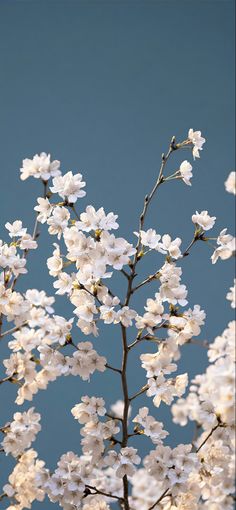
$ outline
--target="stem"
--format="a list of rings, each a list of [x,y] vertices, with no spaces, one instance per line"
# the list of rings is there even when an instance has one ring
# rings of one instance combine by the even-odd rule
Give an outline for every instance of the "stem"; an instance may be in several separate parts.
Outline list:
[[[130,266],[131,268],[131,272],[129,276],[128,283],[128,288],[126,300],[125,305],[128,305],[131,296],[134,291],[132,289],[132,282],[136,275],[135,268],[136,270],[136,265],[139,259],[139,252],[141,244],[141,231],[143,228],[146,215],[150,204],[156,192],[159,187],[165,180],[163,176],[164,169],[167,162],[172,152],[177,149],[182,148],[182,144],[176,145],[175,142],[175,137],[172,137],[170,144],[169,149],[166,155],[162,153],[162,159],[158,177],[150,194],[145,196],[144,201],[143,209],[140,216],[139,221],[139,234],[138,241],[136,247],[136,253],[133,262]]]
[[[109,365],[109,364],[104,365],[106,366],[106,368],[118,373],[121,374],[121,370],[119,369]]]
[[[123,355],[121,373],[122,387],[123,391],[124,407],[122,425],[123,432],[122,433],[122,445],[121,443],[122,448],[126,447],[128,442],[128,415],[130,400],[129,402],[128,389],[127,378],[126,374],[128,354],[128,349],[126,332],[126,328],[121,324],[122,337],[123,351]],[[128,498],[129,490],[129,485],[127,475],[123,476],[123,492],[124,510],[130,510],[129,502]]]
[[[135,394],[131,397],[129,399],[130,402],[136,398],[137,397],[144,393],[146,390],[147,392],[148,386],[149,385],[146,385],[144,386]]]
[[[38,231],[38,214],[37,212],[33,230],[32,239],[35,241],[39,234]],[[45,199],[47,195],[47,189],[48,181],[42,181],[43,185],[44,192],[43,193],[43,198]],[[19,275],[15,277],[12,283],[11,289],[14,290],[15,287],[18,280],[20,276],[20,273]],[[26,259],[28,254],[30,250],[29,249],[25,249],[23,253],[24,258]]]
[[[9,376],[7,377],[6,377],[0,380],[0,385],[6,382],[14,382],[13,376]]]
[[[109,493],[107,493],[87,484],[84,486],[90,490],[96,491],[95,492],[95,494],[98,494],[103,495],[107,497],[117,499],[118,501],[122,501],[123,503],[123,498],[122,498],[118,496],[113,495]]]
[[[158,188],[165,181],[163,174],[165,166],[172,152],[177,149],[181,148],[185,144],[189,142],[187,141],[180,144],[176,145],[175,141],[175,137],[172,137],[167,155],[162,154],[161,164],[158,177],[150,194],[145,196],[144,201],[143,209],[140,215],[139,222],[139,234],[133,261],[130,265],[131,272],[129,274],[122,270],[121,271],[128,280],[128,284],[125,302],[124,305],[128,306],[132,294],[146,283],[156,278],[156,273],[140,284],[136,288],[132,288],[133,281],[136,275],[135,269],[137,263],[140,259],[139,253],[141,245],[141,231],[143,228],[146,215],[150,204]],[[121,447],[127,447],[129,435],[128,432],[128,414],[130,402],[139,395],[146,391],[147,386],[143,387],[137,394],[130,398],[129,398],[128,394],[127,375],[126,377],[127,362],[129,350],[133,344],[130,347],[127,342],[126,329],[121,323],[123,351],[123,356],[121,372],[122,387],[123,391],[124,407],[122,425],[123,430]],[[130,510],[129,501],[129,484],[126,474],[123,478],[123,500],[124,510]],[[134,345],[139,342],[139,337],[137,337]]]
[[[162,494],[159,498],[152,506],[147,509],[149,510],[153,510],[158,503],[166,496],[168,491],[169,491],[169,488],[167,488]]]
[[[80,217],[76,210],[74,205],[72,206],[71,207],[71,208],[73,211],[77,219],[80,221]]]
[[[218,429],[220,427],[224,426],[223,424],[217,423],[218,424],[214,426],[216,427],[213,427],[209,434],[208,434],[204,440],[196,450],[196,452],[197,454],[200,450],[205,444],[212,435],[216,429]]]
[[[157,271],[157,272],[152,275],[151,275],[135,287],[131,290],[131,292],[132,294],[140,288],[148,283],[149,283],[155,279],[157,279],[159,274],[159,271]]]
[[[118,417],[114,415],[107,413],[104,415],[113,420],[118,420],[122,422],[123,420],[123,418]]]
[[[192,240],[184,252],[182,256],[183,257],[185,257],[189,255],[189,252],[192,247],[197,241],[202,239],[202,237],[204,234],[205,233],[200,230],[200,231],[196,229],[194,236]]]
[[[27,321],[25,322],[19,326],[14,327],[0,334],[0,339],[4,337],[9,334],[11,334],[19,330],[24,326],[27,325]]]

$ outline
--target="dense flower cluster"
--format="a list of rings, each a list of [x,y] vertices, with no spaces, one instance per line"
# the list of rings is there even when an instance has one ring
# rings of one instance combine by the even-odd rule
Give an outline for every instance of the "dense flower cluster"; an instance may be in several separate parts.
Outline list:
[[[216,224],[216,217],[203,210],[192,215],[193,238],[185,250],[182,239],[158,232],[153,228],[145,229],[144,220],[149,204],[160,185],[177,178],[190,187],[194,168],[186,158],[174,173],[166,174],[166,167],[171,154],[184,148],[192,151],[193,159],[199,158],[205,141],[200,132],[190,129],[186,140],[180,143],[172,139],[167,154],[162,156],[160,173],[152,191],[145,198],[138,231],[130,241],[115,234],[119,226],[116,214],[88,205],[78,214],[75,204],[86,196],[83,175],[69,171],[62,175],[59,162],[45,153],[24,160],[20,171],[22,180],[32,177],[42,180],[44,193],[37,199],[35,228],[31,236],[19,219],[5,225],[10,241],[0,241],[0,340],[9,335],[8,345],[10,352],[3,361],[4,374],[0,383],[13,382],[17,389],[16,404],[20,406],[61,376],[77,376],[88,383],[95,371],[113,370],[121,379],[122,398],[108,407],[102,397],[84,395],[71,411],[80,428],[82,453],[67,452],[62,454],[55,469],[50,473],[31,446],[41,428],[39,413],[32,407],[25,411],[14,413],[12,421],[1,426],[3,454],[12,456],[16,463],[0,498],[7,502],[6,510],[28,510],[35,500],[43,501],[46,496],[65,510],[111,510],[115,502],[125,510],[233,510],[234,496],[234,402],[235,322],[231,321],[222,334],[211,343],[202,342],[207,349],[209,365],[203,374],[195,376],[188,389],[188,372],[177,373],[183,344],[202,343],[197,339],[206,320],[206,314],[199,304],[188,305],[188,289],[182,282],[182,262],[196,243],[215,241],[212,262],[229,259],[235,252],[235,240],[225,227],[214,239],[207,234]],[[37,248],[39,228],[46,226],[53,241],[51,256],[47,260],[48,273],[53,279],[54,295],[69,300],[72,317],[66,318],[55,313],[55,297],[33,288],[22,291],[17,290],[18,280],[26,271],[28,252]],[[113,325],[121,334],[124,359],[113,368],[105,357],[99,354],[91,341],[91,337],[98,337],[102,325]],[[163,403],[171,407],[174,424],[185,426],[190,420],[195,422],[196,432],[191,443],[169,447],[164,443],[169,433],[165,424],[157,420],[155,409]],[[141,366],[146,374],[134,395],[130,395],[127,374],[127,362],[133,347],[142,342],[150,343],[140,356]],[[144,309],[135,310],[131,302],[133,293],[155,281],[155,292],[147,297]],[[138,265],[150,251],[157,260],[154,272],[138,282]],[[111,284],[113,273],[118,273],[128,285],[125,298],[112,293]],[[153,399],[154,412],[144,405],[133,416],[131,405],[142,393]],[[151,450],[141,459],[137,445],[139,436],[146,436],[151,443]],[[226,190],[235,195],[235,172],[231,172],[225,183]],[[225,297],[235,309],[235,279]]]

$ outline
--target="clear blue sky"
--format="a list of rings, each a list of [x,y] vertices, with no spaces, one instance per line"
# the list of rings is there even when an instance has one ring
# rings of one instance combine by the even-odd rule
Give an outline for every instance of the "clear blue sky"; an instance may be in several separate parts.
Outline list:
[[[182,237],[184,246],[190,241],[192,233],[191,215],[197,210],[208,209],[217,219],[216,233],[226,226],[233,230],[233,196],[225,193],[223,183],[234,165],[234,2],[230,0],[83,1],[22,1],[0,0],[0,108],[1,114],[0,133],[1,147],[0,156],[1,224],[20,218],[29,229],[33,225],[32,209],[40,193],[38,181],[19,182],[19,170],[22,159],[43,151],[50,152],[54,159],[61,160],[63,169],[82,172],[87,182],[87,195],[82,204],[104,205],[107,211],[112,210],[119,215],[120,233],[132,240],[144,194],[150,190],[157,174],[161,153],[165,151],[172,134],[183,140],[190,127],[201,129],[207,140],[201,159],[195,162],[192,189],[178,182],[162,188],[150,211],[147,224],[160,232]],[[116,377],[108,384],[109,375],[94,377],[89,388],[77,378],[66,378],[50,384],[48,392],[40,392],[33,402],[42,415],[43,429],[34,446],[52,469],[58,457],[67,450],[79,451],[79,427],[70,414],[71,407],[86,393],[101,395],[104,391],[108,403],[116,400],[121,392]],[[207,246],[199,245],[183,263],[183,282],[189,286],[189,305],[199,303],[207,311],[207,322],[201,337],[211,339],[222,331],[233,315],[224,298],[233,278],[233,261],[228,261],[212,266],[210,260],[211,252]],[[21,282],[22,291],[28,284],[53,293],[52,278],[48,283],[45,259],[51,251],[48,236],[43,232],[38,253],[32,253],[29,265],[32,273]],[[183,350],[179,372],[187,369],[192,375],[203,371],[206,365],[205,353],[187,345]],[[99,353],[105,352],[113,362],[119,355],[119,337],[108,327],[96,342]],[[15,388],[4,384],[1,388],[1,422],[9,420],[14,410]],[[137,368],[139,350],[130,365],[132,392],[144,383],[145,373]],[[191,441],[191,429],[169,428],[175,433],[171,443]],[[69,317],[72,309],[59,297],[55,311]],[[154,410],[158,419],[168,420],[168,408]],[[141,291],[134,305],[141,312],[146,295]],[[175,154],[169,170],[175,170],[180,158]],[[46,500],[42,505],[35,504],[32,508],[52,509]],[[1,357],[6,355],[6,348],[1,345]],[[148,444],[141,446],[144,454]],[[150,296],[156,290],[150,286]],[[144,405],[142,398],[136,404]]]

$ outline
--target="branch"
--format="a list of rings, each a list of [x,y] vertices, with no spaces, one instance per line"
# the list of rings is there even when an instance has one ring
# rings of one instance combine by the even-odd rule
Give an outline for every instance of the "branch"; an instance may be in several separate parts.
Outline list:
[[[210,432],[203,441],[200,445],[196,450],[196,452],[197,454],[200,450],[206,443],[210,437],[211,437],[215,430],[216,430],[220,427],[225,427],[225,425],[220,422],[218,422],[217,425],[215,425]]]
[[[19,326],[16,326],[0,334],[0,339],[4,337],[9,334],[11,334],[19,330],[26,325],[27,325],[27,321],[24,322],[24,323]]]
[[[156,272],[152,275],[151,275],[135,287],[131,289],[131,294],[132,294],[140,288],[145,285],[153,281],[154,280],[159,278],[159,271]]]
[[[87,489],[95,491],[94,493],[97,494],[103,495],[110,498],[117,499],[117,500],[122,502],[124,501],[122,497],[116,496],[112,494],[108,493],[107,493],[87,484],[85,486]],[[89,492],[88,495],[90,494]]]
[[[158,503],[166,496],[169,490],[169,488],[167,488],[158,499],[152,506],[147,509],[149,510],[153,510]]]
[[[109,364],[104,365],[106,366],[106,368],[111,370],[120,374],[122,373],[120,369],[114,367],[109,365]]]
[[[147,392],[148,386],[149,385],[146,385],[144,386],[135,394],[131,397],[129,399],[130,402],[136,398],[137,397],[144,393],[146,390]]]
[[[14,380],[13,376],[9,376],[7,377],[6,377],[0,380],[0,385],[6,382],[13,382],[13,383],[17,381],[15,380]]]
[[[122,425],[123,432],[122,437],[122,448],[126,447],[128,442],[128,415],[129,407],[130,403],[128,393],[128,387],[126,374],[128,354],[129,350],[128,349],[126,333],[126,328],[121,324],[122,339],[123,349],[123,355],[121,372],[121,376],[123,393],[124,405]],[[128,497],[129,495],[129,487],[127,475],[123,476],[123,492],[124,510],[130,510]],[[127,297],[128,295],[128,289],[127,291]],[[129,290],[129,285],[128,288]]]
[[[114,415],[108,414],[110,413],[105,413],[105,417],[106,416],[111,419],[114,420],[118,420],[122,422],[123,420],[123,418],[118,417]]]

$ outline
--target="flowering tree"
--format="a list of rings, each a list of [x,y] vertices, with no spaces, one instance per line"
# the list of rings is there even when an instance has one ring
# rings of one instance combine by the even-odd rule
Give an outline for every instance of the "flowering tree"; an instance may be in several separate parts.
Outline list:
[[[193,214],[193,239],[182,251],[180,238],[172,239],[169,234],[161,235],[153,229],[145,230],[145,220],[150,204],[162,184],[178,179],[191,186],[192,165],[185,159],[176,172],[168,171],[169,161],[176,151],[191,150],[194,159],[198,157],[205,141],[200,132],[189,129],[188,138],[178,144],[173,136],[167,153],[162,155],[159,175],[150,193],[145,196],[135,244],[110,232],[118,229],[117,216],[112,212],[106,214],[102,206],[97,212],[91,204],[79,215],[75,203],[86,195],[82,174],[61,174],[59,161],[52,161],[45,152],[23,161],[21,179],[32,177],[42,180],[43,196],[37,199],[35,228],[31,236],[20,220],[5,224],[11,242],[0,241],[0,338],[3,342],[9,336],[9,357],[3,360],[5,371],[0,383],[14,383],[17,389],[16,403],[19,407],[26,401],[31,401],[38,391],[47,389],[48,384],[60,376],[77,376],[88,382],[95,371],[113,371],[121,381],[122,392],[120,400],[108,409],[102,397],[84,395],[70,412],[80,425],[82,456],[72,452],[63,453],[54,472],[50,472],[31,445],[40,429],[40,416],[32,406],[25,412],[16,412],[10,422],[1,425],[2,441],[2,454],[14,456],[16,464],[0,497],[5,509],[14,510],[29,509],[35,500],[43,501],[46,494],[52,503],[57,503],[65,510],[108,510],[114,507],[129,510],[232,510],[234,505],[233,425],[234,421],[234,321],[230,322],[222,334],[211,343],[203,343],[208,350],[209,366],[204,373],[195,377],[186,396],[188,373],[174,375],[183,343],[201,343],[198,339],[206,315],[197,303],[192,309],[187,307],[188,290],[181,282],[182,269],[180,265],[194,245],[211,240],[215,244],[211,263],[230,258],[235,252],[235,240],[225,229],[216,237],[208,237],[208,231],[214,227],[216,218],[203,211]],[[53,284],[57,294],[71,301],[73,317],[69,319],[54,314],[54,297],[48,297],[43,290],[29,289],[22,293],[17,290],[18,279],[27,272],[26,263],[30,251],[37,248],[40,224],[46,224],[50,235],[56,240],[52,255],[47,261],[49,273],[55,280]],[[148,406],[140,408],[136,416],[132,416],[131,405],[143,392],[152,400],[157,409],[162,402],[171,407],[174,423],[185,426],[190,419],[196,423],[196,433],[191,444],[179,444],[173,449],[164,444],[168,433],[158,419],[150,414]],[[100,322],[119,329],[123,353],[122,361],[114,368],[104,356],[100,356],[90,339],[99,335]],[[136,344],[151,342],[154,352],[143,353],[140,357],[148,381],[134,394],[130,394],[127,378],[128,361]],[[163,255],[162,265],[141,282],[138,277],[139,263],[152,251]],[[143,312],[134,310],[131,303],[133,295],[153,280],[158,288],[156,294],[147,299]],[[130,445],[130,439],[144,435],[150,439],[151,449],[141,462],[138,449]],[[119,271],[125,287],[124,298],[112,292],[112,274]],[[225,184],[226,191],[235,194],[235,172],[231,172]],[[235,309],[235,281],[226,297]],[[131,325],[136,327],[136,337],[131,337]]]

